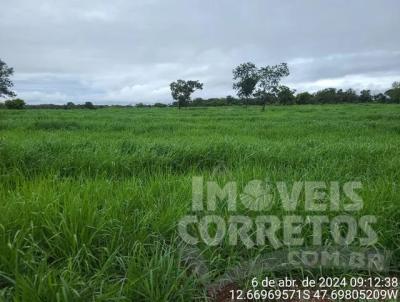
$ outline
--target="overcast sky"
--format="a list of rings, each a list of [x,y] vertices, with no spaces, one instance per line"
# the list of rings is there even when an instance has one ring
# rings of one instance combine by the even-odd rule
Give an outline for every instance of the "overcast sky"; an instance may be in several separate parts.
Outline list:
[[[284,83],[299,91],[308,90],[312,91],[327,87],[383,90],[396,80],[400,80],[400,0],[337,0],[333,1],[291,0],[108,0],[6,0],[0,4],[0,58],[15,69],[14,81],[16,93],[30,103],[57,103],[90,101],[104,103],[171,102],[169,83],[177,78],[199,80],[204,83],[204,90],[193,95],[203,97],[214,97],[232,95],[232,68],[243,62],[251,61],[260,66],[288,62],[291,74]]]

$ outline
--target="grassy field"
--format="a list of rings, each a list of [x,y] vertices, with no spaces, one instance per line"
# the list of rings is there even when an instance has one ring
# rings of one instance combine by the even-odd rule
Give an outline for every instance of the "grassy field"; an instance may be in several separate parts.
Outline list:
[[[145,109],[49,110],[0,111],[0,299],[20,301],[180,301],[203,300],[206,294],[205,283],[211,283],[229,267],[251,258],[271,247],[247,249],[241,245],[232,247],[225,243],[216,247],[198,246],[211,272],[205,280],[197,277],[184,262],[182,252],[186,248],[177,233],[178,219],[190,212],[192,175],[222,183],[233,179],[244,185],[248,180],[266,178],[272,181],[362,181],[362,196],[365,204],[361,214],[372,214],[378,217],[379,246],[394,252],[394,271],[400,270],[400,106],[394,105],[270,106],[264,113],[258,108],[214,108],[178,110],[174,108]]]

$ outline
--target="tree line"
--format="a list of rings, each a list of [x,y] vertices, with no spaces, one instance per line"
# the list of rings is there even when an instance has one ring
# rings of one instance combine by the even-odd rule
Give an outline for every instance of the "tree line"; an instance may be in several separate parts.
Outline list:
[[[196,98],[192,100],[190,97],[195,90],[203,88],[203,84],[197,81],[185,81],[181,80],[171,83],[170,87],[172,96],[176,102],[172,103],[179,108],[185,106],[200,107],[204,106],[259,105],[265,110],[265,106],[269,104],[283,105],[326,104],[353,103],[395,103],[400,104],[400,82],[394,82],[391,88],[384,93],[372,94],[370,90],[361,90],[359,94],[353,89],[346,90],[333,88],[328,88],[320,90],[314,93],[304,92],[296,93],[296,91],[280,83],[282,79],[290,74],[287,63],[283,63],[276,65],[257,68],[254,63],[248,62],[239,65],[233,71],[233,88],[237,93],[237,98],[230,96],[222,98],[214,98],[208,99]]]
[[[370,90],[362,90],[358,92],[352,89],[325,88],[314,93],[304,92],[297,93],[293,89],[281,84],[281,80],[290,75],[287,63],[283,63],[258,68],[254,63],[246,62],[233,69],[233,87],[238,97],[230,96],[219,98],[190,98],[196,90],[202,90],[205,85],[197,80],[184,80],[180,79],[170,84],[171,95],[174,100],[173,104],[156,103],[152,105],[148,105],[141,103],[136,104],[135,107],[176,107],[180,108],[185,107],[230,106],[236,105],[240,106],[259,105],[264,111],[266,106],[271,104],[280,105],[288,105],[358,103],[389,103],[400,104],[400,82],[394,82],[391,88],[383,93],[372,94]],[[11,98],[0,104],[0,108],[4,107],[10,109],[36,108],[55,109],[92,109],[108,107],[134,107],[130,105],[95,105],[89,101],[82,104],[76,104],[70,101],[64,105],[49,104],[35,105],[27,105],[23,99],[15,98],[16,94],[12,91],[13,83],[10,78],[15,71],[0,59],[0,98],[5,97]]]

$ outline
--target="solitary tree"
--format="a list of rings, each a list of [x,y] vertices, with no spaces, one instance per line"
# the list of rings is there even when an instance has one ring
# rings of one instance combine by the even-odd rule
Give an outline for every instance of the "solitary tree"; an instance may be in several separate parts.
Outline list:
[[[290,75],[288,67],[286,63],[282,63],[277,65],[272,66],[268,66],[260,68],[258,72],[259,81],[258,85],[257,94],[263,101],[263,106],[262,110],[264,111],[268,97],[272,96],[276,97],[279,92],[279,85],[282,78]]]
[[[193,92],[198,89],[202,89],[203,88],[203,84],[198,81],[194,81],[190,80],[188,81],[180,80],[180,79],[175,82],[172,82],[170,85],[171,92],[173,99],[177,101],[179,110],[182,106],[183,106],[187,105],[190,101],[190,97]]]
[[[8,67],[7,64],[0,59],[0,98],[3,97],[7,96],[11,97],[16,96],[14,92],[10,90],[13,85],[12,81],[10,80],[10,76],[14,75],[13,74],[13,68]]]
[[[247,107],[248,100],[253,94],[259,79],[259,75],[256,66],[252,62],[248,62],[238,65],[233,71],[233,78],[234,82],[233,87],[237,92],[237,94],[240,98],[244,98]]]

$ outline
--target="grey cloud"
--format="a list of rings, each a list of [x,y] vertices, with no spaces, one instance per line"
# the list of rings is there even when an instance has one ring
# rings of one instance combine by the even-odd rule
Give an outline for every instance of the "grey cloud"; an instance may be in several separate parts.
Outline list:
[[[398,17],[400,2],[396,0],[357,0],[349,1],[275,0],[271,1],[259,0],[246,1],[210,0],[136,0],[94,1],[62,0],[58,1],[44,0],[16,0],[3,3],[0,13],[0,57],[16,70],[15,87],[18,93],[31,102],[64,102],[72,99],[128,103],[139,102],[170,101],[168,83],[178,78],[199,79],[205,83],[204,90],[196,94],[205,97],[215,97],[234,93],[231,88],[232,68],[243,61],[252,61],[259,65],[289,62],[292,74],[286,81],[296,89],[316,88],[327,82],[341,86],[373,87],[378,90],[387,87],[392,79],[400,78],[400,40],[395,37],[400,28]]]

